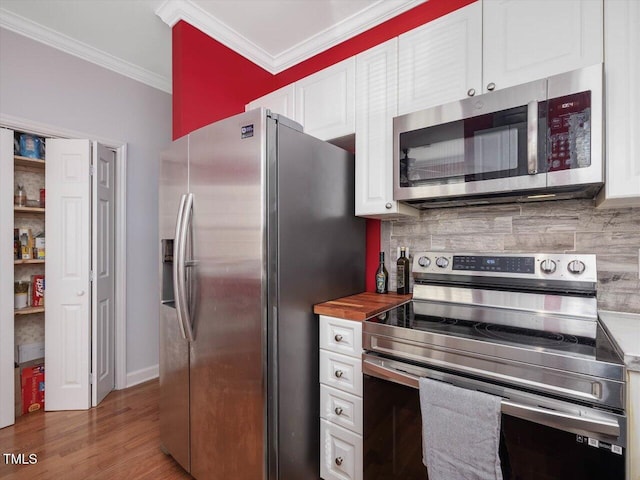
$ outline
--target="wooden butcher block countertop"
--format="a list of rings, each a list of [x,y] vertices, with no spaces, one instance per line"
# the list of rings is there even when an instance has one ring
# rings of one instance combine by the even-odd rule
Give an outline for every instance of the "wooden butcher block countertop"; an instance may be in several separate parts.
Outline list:
[[[361,321],[376,315],[379,313],[407,302],[411,300],[412,294],[400,295],[392,293],[384,294],[378,294],[370,292],[365,292],[359,294],[348,296],[314,305],[314,314],[324,315],[352,320]]]

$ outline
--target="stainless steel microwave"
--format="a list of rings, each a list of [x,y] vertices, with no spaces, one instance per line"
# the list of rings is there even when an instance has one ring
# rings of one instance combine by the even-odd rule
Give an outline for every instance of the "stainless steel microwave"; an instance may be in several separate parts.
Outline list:
[[[603,183],[603,73],[602,64],[593,66],[397,117],[393,119],[394,171],[394,199],[422,208],[556,198],[594,197]]]

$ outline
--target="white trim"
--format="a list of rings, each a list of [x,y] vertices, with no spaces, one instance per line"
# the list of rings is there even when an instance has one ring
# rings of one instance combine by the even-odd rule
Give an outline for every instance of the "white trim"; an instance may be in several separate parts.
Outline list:
[[[121,141],[96,136],[90,133],[61,128],[19,117],[4,114],[0,114],[0,125],[14,130],[25,131],[38,135],[54,137],[71,138],[85,138],[95,140],[116,151],[116,253],[116,292],[115,353],[115,389],[122,389],[127,387],[126,356],[127,345],[126,340],[127,312],[126,277],[126,226],[127,144]],[[13,221],[11,226],[13,230]]]
[[[159,366],[157,363],[156,365],[138,370],[127,374],[127,378],[126,387],[128,388],[153,379],[158,378],[159,374]]]
[[[26,118],[0,113],[0,125],[16,130],[23,131],[27,131],[33,134],[47,137],[66,138],[84,138],[97,141],[110,148],[117,149],[124,145],[124,142],[104,137],[99,137],[95,135],[85,132],[53,126],[52,125],[31,120]]]
[[[127,249],[126,232],[126,218],[127,192],[126,188],[127,156],[127,145],[123,143],[116,151],[116,205],[115,220],[116,224],[115,241],[115,272],[116,276],[115,299],[116,303],[115,322],[115,389],[122,389],[127,387],[126,355],[127,349],[127,315],[126,274],[126,253]]]
[[[154,12],[172,28],[180,20],[185,21],[271,73],[276,74],[390,19],[428,0],[405,0],[391,1],[377,0],[368,7],[336,24],[314,35],[286,50],[275,55],[271,54],[207,12],[190,0],[165,0]]]
[[[0,8],[0,26],[14,32],[90,62],[150,86],[168,93],[172,93],[172,83],[171,79],[136,65],[63,34],[38,23],[16,14],[4,8]]]

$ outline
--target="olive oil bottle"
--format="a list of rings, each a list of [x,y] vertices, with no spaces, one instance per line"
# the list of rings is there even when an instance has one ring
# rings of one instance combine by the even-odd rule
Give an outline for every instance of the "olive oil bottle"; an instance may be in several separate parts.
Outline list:
[[[376,283],[376,293],[384,294],[388,293],[388,273],[385,267],[384,262],[384,252],[380,252],[379,257],[379,266],[376,272],[376,277],[375,275]]]
[[[409,282],[410,262],[406,255],[406,247],[400,247],[400,256],[397,261],[397,294],[409,294]]]

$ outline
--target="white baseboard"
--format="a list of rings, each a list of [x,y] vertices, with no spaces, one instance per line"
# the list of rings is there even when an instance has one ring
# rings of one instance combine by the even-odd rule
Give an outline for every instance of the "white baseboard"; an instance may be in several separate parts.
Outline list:
[[[159,365],[157,364],[150,367],[127,373],[126,380],[126,388],[128,388],[150,380],[157,378],[159,375]]]

